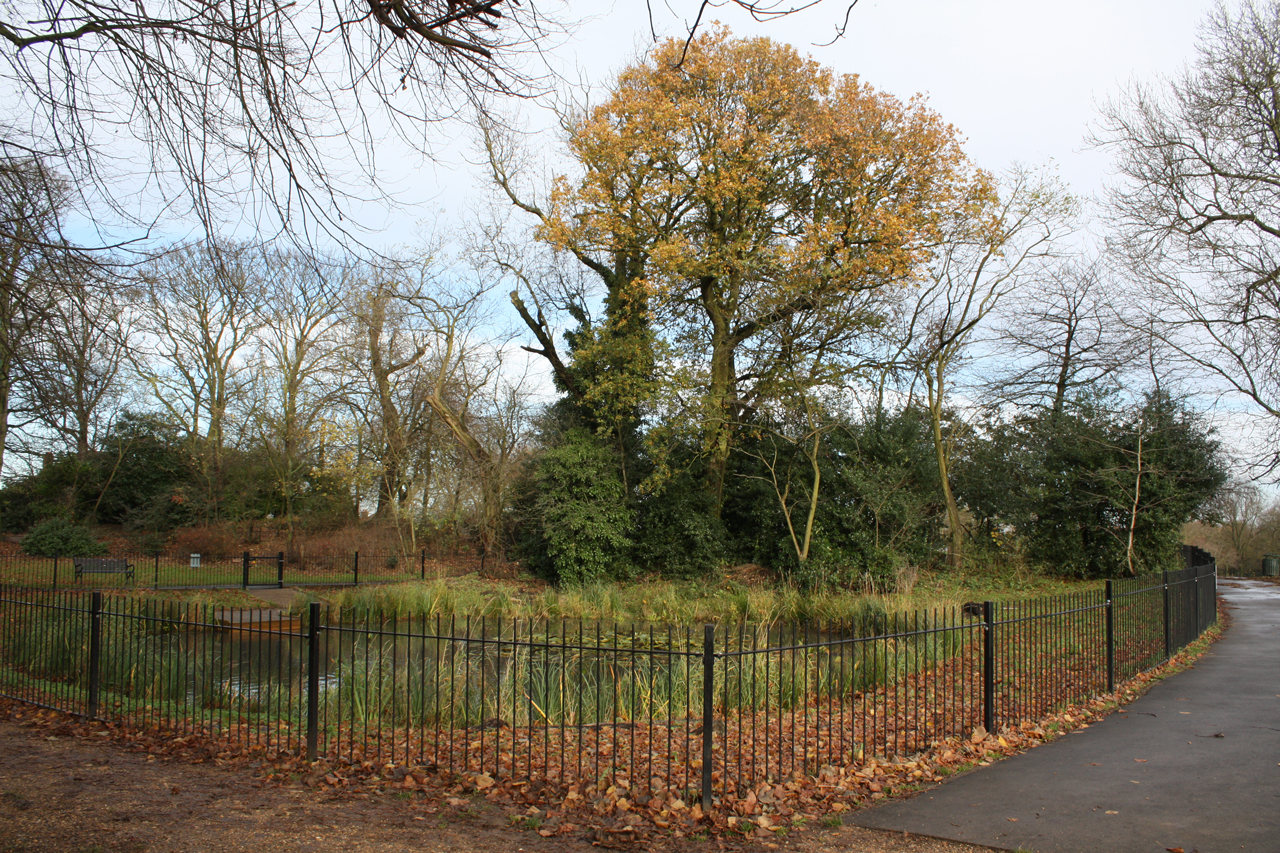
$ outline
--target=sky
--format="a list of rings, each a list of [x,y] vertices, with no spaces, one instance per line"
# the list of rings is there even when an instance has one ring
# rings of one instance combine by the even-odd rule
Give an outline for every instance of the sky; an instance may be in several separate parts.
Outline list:
[[[1082,0],[1070,5],[1007,0],[859,0],[849,13],[845,36],[828,45],[846,9],[842,0],[827,0],[811,10],[769,22],[756,22],[735,5],[709,9],[703,22],[720,21],[736,35],[761,35],[789,43],[837,72],[857,74],[867,83],[904,99],[923,93],[933,109],[962,133],[972,161],[994,172],[1019,162],[1030,165],[1053,163],[1070,190],[1082,199],[1101,198],[1110,178],[1110,154],[1086,141],[1103,105],[1136,83],[1158,84],[1194,60],[1198,28],[1214,4],[1209,0]],[[405,170],[399,187],[403,198],[418,198],[421,205],[388,218],[383,234],[387,244],[412,241],[415,230],[438,230],[437,223],[458,224],[482,207],[488,187],[466,126],[444,128],[436,161]],[[572,14],[592,13],[550,57],[562,77],[600,87],[653,44],[650,16],[642,0],[614,0],[611,5],[570,0]],[[1201,401],[1230,449],[1247,456],[1262,438],[1258,425],[1240,402],[1205,397]],[[553,113],[546,105],[523,104],[514,121],[534,134],[528,148],[552,158],[561,145]],[[652,23],[660,36],[683,36],[698,7],[690,0],[654,0]]]
[[[825,47],[846,10],[842,0],[826,0],[814,9],[767,23],[754,23],[744,11],[732,5],[709,9],[703,21],[719,20],[739,35],[763,35],[791,44],[837,72],[858,74],[866,82],[904,99],[919,93],[927,95],[931,107],[967,137],[966,151],[979,166],[997,171],[1017,162],[1036,166],[1052,161],[1074,193],[1087,198],[1100,193],[1108,176],[1110,155],[1087,145],[1085,139],[1099,106],[1134,81],[1150,81],[1176,73],[1193,55],[1198,25],[1213,4],[1178,0],[1082,0],[1070,5],[1007,0],[860,0],[849,14],[846,36]],[[652,43],[649,15],[642,0],[616,0],[610,5],[572,0],[571,14],[593,13],[551,57],[563,76],[601,86]],[[386,237],[393,241],[411,238],[411,222],[441,215],[450,220],[462,216],[484,188],[484,174],[470,163],[469,131],[457,126],[443,129],[437,162],[406,169],[396,189],[418,206],[388,219]],[[654,0],[653,22],[661,35],[679,35],[697,8],[691,0]],[[544,109],[526,103],[519,119],[529,128],[554,127],[553,117]],[[558,134],[549,129],[536,145],[547,152],[558,149]]]
[[[733,5],[709,10],[707,19],[722,21],[737,35],[761,35],[787,42],[838,72],[857,74],[866,82],[904,99],[924,93],[932,108],[967,137],[966,150],[977,165],[997,171],[1018,162],[1036,166],[1052,161],[1072,192],[1085,199],[1101,197],[1111,177],[1110,154],[1086,142],[1102,105],[1136,83],[1154,83],[1177,74],[1194,59],[1199,26],[1215,4],[1209,0],[1080,0],[1071,4],[1036,3],[1025,0],[860,0],[849,14],[846,36],[825,47],[846,9],[841,0],[827,0],[812,10],[768,23],[756,23]],[[645,5],[637,0],[616,0],[609,11],[583,26],[558,54],[585,79],[602,83],[652,42]],[[1241,401],[1204,396],[1198,403],[1214,407],[1210,417],[1231,452],[1248,457],[1266,434]],[[680,34],[697,7],[688,2],[656,6],[654,18],[661,34]]]
[[[869,84],[905,99],[923,93],[933,109],[962,133],[972,161],[994,172],[1018,162],[1034,166],[1052,162],[1072,192],[1085,199],[1101,195],[1109,178],[1110,155],[1085,141],[1100,106],[1136,82],[1155,83],[1176,73],[1194,58],[1198,26],[1213,6],[1211,0],[1081,0],[1069,5],[1011,0],[859,0],[848,13],[845,35],[833,41],[836,26],[845,18],[846,0],[826,0],[810,10],[772,21],[758,22],[732,3],[708,9],[702,25],[718,20],[738,35],[762,35],[791,44],[837,72],[858,74]],[[379,154],[380,166],[402,205],[389,211],[374,207],[351,211],[367,229],[364,239],[374,248],[412,247],[426,233],[461,231],[490,192],[470,125],[460,122],[437,127],[428,142],[434,158],[425,159],[390,140]],[[660,36],[683,36],[697,11],[696,0],[652,0],[652,13],[642,0],[568,0],[567,17],[583,19],[560,44],[552,46],[546,59],[563,78],[603,88],[616,73],[653,45],[652,26]],[[549,102],[508,103],[514,123],[538,134],[529,139],[529,149],[552,157],[561,149],[559,132]],[[1220,416],[1234,443],[1247,444],[1242,417],[1228,407]]]
[[[845,37],[831,41],[846,12],[846,0],[826,0],[803,12],[761,24],[731,3],[707,9],[702,25],[720,21],[738,35],[763,35],[789,43],[837,72],[859,74],[865,82],[904,99],[924,93],[933,109],[963,134],[970,157],[980,166],[996,172],[1016,162],[1037,166],[1052,161],[1073,192],[1086,198],[1100,193],[1107,177],[1109,154],[1086,145],[1085,138],[1099,106],[1133,81],[1151,81],[1172,73],[1193,56],[1197,26],[1211,6],[1210,0],[1080,0],[1068,6],[1013,0],[860,0],[849,10]],[[470,125],[464,119],[428,129],[426,159],[390,134],[377,152],[382,179],[401,204],[390,209],[374,204],[347,210],[362,227],[365,244],[382,249],[415,244],[423,233],[458,228],[488,193]],[[698,8],[695,0],[650,0],[653,14],[642,0],[536,0],[551,15],[581,22],[555,43],[548,39],[546,61],[562,79],[603,89],[618,71],[653,45],[652,27],[661,36],[683,36]],[[514,123],[540,133],[529,146],[550,156],[563,148],[550,101],[513,101],[497,107],[512,114]],[[151,235],[163,241],[193,236],[193,231],[181,222],[166,222]],[[237,236],[254,237],[254,224],[249,216],[240,221]]]

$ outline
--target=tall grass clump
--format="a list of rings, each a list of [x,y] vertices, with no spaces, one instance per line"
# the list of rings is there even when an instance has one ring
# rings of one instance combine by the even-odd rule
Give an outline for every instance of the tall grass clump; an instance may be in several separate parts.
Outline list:
[[[1028,591],[1008,589],[1000,578],[941,577],[927,576],[912,583],[910,594],[898,593],[875,595],[840,589],[806,590],[787,585],[747,585],[731,579],[719,582],[653,580],[629,584],[594,582],[572,586],[532,589],[465,578],[338,589],[324,593],[325,601],[345,611],[394,613],[399,620],[411,616],[486,616],[507,619],[556,619],[684,626],[704,624],[826,624],[864,621],[884,613],[955,608],[972,599],[1013,600],[1026,597]],[[1046,588],[1059,591],[1073,588],[1058,581],[1046,581]],[[312,594],[305,593],[297,608],[304,609]]]

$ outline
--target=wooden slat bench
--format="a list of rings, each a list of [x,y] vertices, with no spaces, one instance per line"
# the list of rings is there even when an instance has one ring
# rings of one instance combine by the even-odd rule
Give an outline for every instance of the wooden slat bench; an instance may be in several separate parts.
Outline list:
[[[78,558],[74,560],[75,577],[78,581],[85,574],[125,574],[128,580],[132,580],[134,575],[134,566],[124,559],[102,558]]]

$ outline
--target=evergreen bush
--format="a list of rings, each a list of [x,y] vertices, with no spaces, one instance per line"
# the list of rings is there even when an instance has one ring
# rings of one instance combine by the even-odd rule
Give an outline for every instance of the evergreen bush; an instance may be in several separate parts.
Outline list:
[[[25,553],[37,556],[61,556],[84,557],[100,556],[107,553],[107,548],[96,540],[88,529],[62,517],[56,517],[44,521],[34,527],[22,540],[22,546]]]

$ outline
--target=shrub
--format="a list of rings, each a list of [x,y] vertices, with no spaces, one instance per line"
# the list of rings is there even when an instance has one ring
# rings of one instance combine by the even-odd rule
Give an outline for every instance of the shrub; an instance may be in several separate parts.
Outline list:
[[[89,530],[64,518],[52,518],[38,524],[23,539],[22,546],[25,553],[38,556],[99,556],[107,553],[107,548],[97,541]]]
[[[679,481],[670,485],[659,494],[648,496],[642,505],[637,523],[635,558],[640,569],[657,571],[667,578],[703,578],[711,575],[727,558],[726,534],[722,523],[713,513],[709,495],[695,483]]]
[[[628,537],[633,515],[625,505],[625,490],[610,451],[587,430],[576,428],[567,432],[559,444],[548,449],[538,463],[533,513],[536,530],[533,546],[526,549],[531,568],[563,584],[574,585],[627,576],[632,569],[627,556],[633,544]]]

